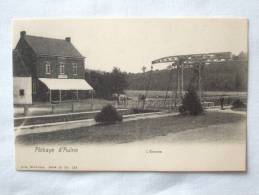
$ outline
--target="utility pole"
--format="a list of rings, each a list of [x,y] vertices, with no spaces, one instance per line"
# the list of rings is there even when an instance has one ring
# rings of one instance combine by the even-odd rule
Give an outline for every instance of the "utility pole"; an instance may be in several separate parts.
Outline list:
[[[179,91],[179,96],[181,96],[181,76],[180,78],[181,66],[180,61],[178,58],[177,67],[178,79],[177,86],[178,84],[177,89],[178,93]]]
[[[143,103],[143,110],[145,108],[145,104],[147,96],[148,96],[148,92],[150,88],[151,78],[152,77],[153,65],[151,65],[151,68],[148,80],[147,87],[146,92],[145,90],[145,95]]]
[[[201,80],[201,63],[199,63],[198,68],[198,77],[199,75],[198,80],[198,84],[199,98],[201,102],[202,95]]]
[[[143,66],[142,69],[143,74],[144,78],[144,88],[148,87],[145,85],[147,84],[146,79],[146,66]]]
[[[172,92],[171,97],[172,95],[171,99],[172,98],[170,102],[170,109],[171,111],[174,105],[175,107],[174,103],[175,104],[173,96],[174,92],[175,92],[175,99],[177,96],[177,92],[178,91],[174,91],[174,85],[173,87],[174,83],[174,82],[171,83],[172,87],[172,91],[171,89]],[[173,74],[174,71],[173,70],[175,66],[175,63],[172,63],[171,66],[172,70],[171,68],[171,74]],[[173,76],[174,75],[170,75],[172,78],[171,80],[170,78],[170,82],[173,81]],[[168,86],[171,84],[169,82],[169,85]]]
[[[179,64],[180,63],[176,62],[176,84],[175,88],[176,86],[175,93],[175,98],[174,107],[178,106],[177,105],[178,94],[179,86]],[[172,89],[173,91],[173,88]]]
[[[146,66],[143,66],[142,68],[144,79],[144,89],[147,90],[147,85],[146,70]],[[145,96],[142,96],[142,93],[140,97],[139,98],[141,99],[138,99],[138,107],[139,105],[139,100],[142,100],[142,109],[144,110],[145,103],[145,99],[143,99],[141,98]],[[145,93],[146,95],[146,92]]]
[[[183,90],[184,86],[184,75],[183,77],[184,73],[184,64],[182,60],[180,60],[181,68],[181,98],[183,98],[183,91],[184,89]]]

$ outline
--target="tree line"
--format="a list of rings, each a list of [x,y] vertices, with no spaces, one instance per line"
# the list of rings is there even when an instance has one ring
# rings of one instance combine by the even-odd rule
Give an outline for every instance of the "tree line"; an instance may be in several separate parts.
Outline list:
[[[214,63],[202,67],[201,74],[201,82],[203,90],[208,91],[247,91],[248,70],[248,66],[247,61],[243,61],[233,60],[233,61]],[[129,84],[128,89],[135,90],[145,90],[149,86],[149,90],[157,90],[176,89],[177,85],[177,70],[172,70],[165,69],[163,70],[158,70],[148,71],[144,73],[135,73],[137,74],[129,73],[127,76],[127,80]],[[187,90],[192,84],[194,88],[197,88],[198,82],[198,71],[194,68],[184,69],[184,89]]]
[[[115,66],[111,72],[107,72],[88,70],[85,73],[85,80],[94,88],[96,97],[109,99],[112,98],[113,94],[123,94],[125,89],[136,90],[146,90],[147,88],[150,90],[172,90],[177,88],[177,71],[175,70],[163,69],[165,70],[144,71],[141,73],[129,73],[123,72]],[[201,72],[201,81],[202,89],[206,91],[247,91],[248,71],[248,64],[247,55],[242,52],[238,55],[233,57],[232,61],[218,62],[203,66]],[[197,88],[198,80],[198,71],[194,68],[184,69],[184,90],[187,90],[192,84],[192,87]]]
[[[95,96],[100,98],[111,99],[114,93],[119,94],[120,94],[124,93],[124,89],[128,88],[127,74],[123,72],[118,68],[114,67],[112,71],[113,72],[105,72],[89,70],[85,72],[85,80],[94,88],[95,92]]]

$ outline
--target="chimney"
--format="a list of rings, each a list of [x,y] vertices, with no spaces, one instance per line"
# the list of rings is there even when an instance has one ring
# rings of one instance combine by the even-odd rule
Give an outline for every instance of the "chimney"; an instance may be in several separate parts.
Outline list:
[[[70,43],[71,42],[71,38],[70,37],[66,37],[65,40]]]
[[[22,31],[21,30],[20,35],[21,38],[25,37],[26,33],[26,31]]]

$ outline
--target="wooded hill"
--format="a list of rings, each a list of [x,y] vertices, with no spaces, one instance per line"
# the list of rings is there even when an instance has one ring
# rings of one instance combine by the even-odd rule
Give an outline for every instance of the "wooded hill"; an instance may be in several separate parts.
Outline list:
[[[248,60],[234,60],[232,61],[218,62],[212,63],[203,67],[202,74],[202,86],[203,90],[208,91],[247,91],[248,69]],[[177,80],[177,75],[176,69],[172,70],[164,69],[166,70],[153,70],[152,73],[148,71],[144,73],[128,73],[127,75],[128,89],[133,90],[145,90],[149,82],[150,90],[165,90],[169,87],[170,90],[176,88]],[[191,68],[193,69],[184,69],[184,89],[187,89],[191,84],[197,87],[198,79],[198,73],[197,69]]]

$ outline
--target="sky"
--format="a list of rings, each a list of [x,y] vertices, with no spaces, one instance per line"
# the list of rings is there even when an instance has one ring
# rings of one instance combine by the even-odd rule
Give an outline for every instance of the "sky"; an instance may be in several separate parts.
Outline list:
[[[13,21],[13,39],[12,46],[15,47],[20,37],[20,31],[25,31],[29,35],[39,36],[62,39],[66,37],[71,37],[71,41],[81,54],[86,57],[85,62],[85,68],[106,71],[110,71],[115,67],[119,67],[122,71],[131,72],[141,72],[143,66],[150,67],[152,61],[159,58],[174,55],[219,52],[225,52],[229,51],[237,55],[241,51],[247,52],[247,20],[243,19],[222,19],[218,18],[210,19],[204,19],[198,18],[194,19],[186,18],[182,19],[178,18],[170,19],[139,18],[117,19],[92,18],[90,19],[21,19]],[[161,64],[154,68],[157,69],[165,68],[168,64]]]

